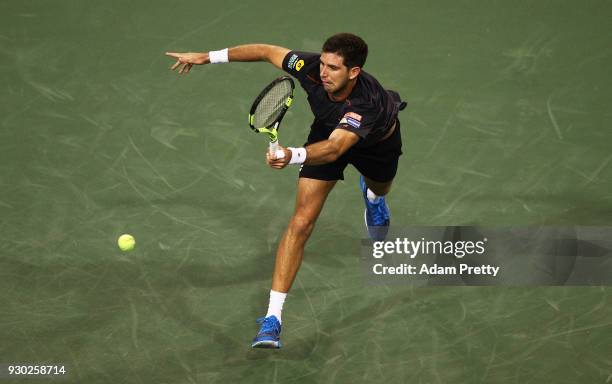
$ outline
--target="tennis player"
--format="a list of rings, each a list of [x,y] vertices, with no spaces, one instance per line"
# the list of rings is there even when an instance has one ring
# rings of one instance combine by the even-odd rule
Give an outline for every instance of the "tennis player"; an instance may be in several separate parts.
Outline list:
[[[255,348],[280,348],[281,314],[284,302],[302,261],[305,243],[311,234],[326,199],[338,180],[344,180],[343,171],[350,163],[361,173],[360,186],[365,202],[365,219],[369,234],[375,240],[385,239],[390,221],[390,214],[384,197],[389,192],[398,167],[398,160],[401,153],[400,123],[397,115],[406,105],[395,91],[386,91],[373,76],[363,70],[368,52],[367,44],[360,37],[347,33],[339,33],[326,40],[320,53],[293,51],[283,47],[261,44],[240,45],[232,48],[201,53],[165,53],[178,61],[170,68],[181,74],[189,73],[193,65],[214,63],[266,61],[296,78],[308,95],[308,99],[314,118],[306,144],[302,147],[283,147],[276,153],[266,153],[266,161],[270,167],[280,169],[290,165],[300,165],[295,211],[277,249],[268,310],[266,316],[260,319],[261,327],[251,345]]]

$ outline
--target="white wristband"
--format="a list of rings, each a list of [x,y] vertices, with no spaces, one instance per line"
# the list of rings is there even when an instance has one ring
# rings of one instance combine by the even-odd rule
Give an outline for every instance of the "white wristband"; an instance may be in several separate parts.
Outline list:
[[[292,155],[289,164],[302,164],[305,162],[307,153],[306,149],[302,147],[298,148],[290,147],[286,147],[291,151]]]
[[[215,51],[210,51],[209,54],[209,59],[211,64],[222,63],[228,63],[229,61],[228,48],[226,48],[221,50]]]

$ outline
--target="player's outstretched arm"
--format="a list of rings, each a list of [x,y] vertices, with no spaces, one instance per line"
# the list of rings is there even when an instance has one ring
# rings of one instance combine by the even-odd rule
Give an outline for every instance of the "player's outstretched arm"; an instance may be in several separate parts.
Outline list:
[[[189,73],[193,65],[201,65],[213,63],[217,63],[237,61],[240,62],[267,61],[282,70],[282,60],[290,50],[283,47],[265,44],[248,44],[234,47],[224,50],[198,53],[194,52],[179,53],[175,52],[165,52],[166,55],[177,60],[171,68],[173,70],[179,69],[179,74]]]

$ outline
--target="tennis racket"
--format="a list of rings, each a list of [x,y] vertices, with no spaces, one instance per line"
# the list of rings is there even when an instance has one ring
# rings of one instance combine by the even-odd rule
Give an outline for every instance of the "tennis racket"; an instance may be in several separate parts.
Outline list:
[[[287,76],[283,76],[276,79],[261,91],[253,103],[249,113],[249,125],[255,132],[267,134],[269,138],[269,152],[276,154],[278,148],[278,131],[280,123],[293,101],[293,94],[295,86],[293,79]]]

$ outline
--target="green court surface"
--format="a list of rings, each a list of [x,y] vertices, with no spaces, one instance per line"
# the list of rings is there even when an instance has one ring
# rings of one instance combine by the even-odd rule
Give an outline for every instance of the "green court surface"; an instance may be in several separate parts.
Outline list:
[[[364,235],[362,198],[358,188],[358,173],[350,168],[330,196],[306,250],[304,262],[283,311],[283,350],[251,350],[249,345],[257,330],[255,319],[265,313],[276,245],[293,209],[297,167],[275,172],[264,165],[265,139],[250,132],[246,119],[252,98],[281,71],[261,62],[195,67],[187,77],[176,76],[163,52],[218,49],[247,42],[263,42],[317,52],[327,36],[348,30],[366,39],[371,50],[365,68],[386,87],[399,91],[410,106],[401,115],[404,152],[389,203],[395,225],[511,224],[515,225],[554,224],[608,225],[612,224],[612,89],[609,72],[612,67],[611,1],[335,1],[331,2],[241,1],[1,1],[0,6],[0,364],[23,362],[65,364],[70,373],[64,381],[32,378],[32,382],[135,383],[612,383],[612,291],[605,287],[552,287],[544,288],[367,286],[359,265],[359,244]],[[312,116],[301,88],[281,130],[280,143],[297,146],[304,142]],[[120,253],[115,242],[121,233],[133,233],[138,244],[132,253]]]

